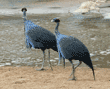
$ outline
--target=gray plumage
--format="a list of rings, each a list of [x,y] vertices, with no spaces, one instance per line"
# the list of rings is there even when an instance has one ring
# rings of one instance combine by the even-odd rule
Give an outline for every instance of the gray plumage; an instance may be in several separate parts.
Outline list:
[[[75,75],[74,77],[75,69],[83,62],[89,66],[92,70],[93,71],[94,81],[95,79],[95,75],[93,66],[91,60],[89,52],[87,48],[81,41],[76,38],[72,36],[69,36],[61,34],[60,33],[58,30],[58,28],[60,20],[56,18],[55,17],[52,21],[52,22],[56,22],[57,24],[56,28],[55,29],[56,38],[57,42],[58,51],[61,56],[63,59],[67,59],[71,62],[72,66],[72,70],[73,68],[71,75],[73,74],[73,76],[72,80],[75,80]],[[78,65],[75,67],[74,66],[73,61],[72,63],[73,58],[75,60],[79,60],[80,61]]]
[[[43,50],[51,48],[55,51],[57,51],[56,43],[56,39],[54,34],[47,30],[41,27],[36,27],[32,29],[27,32],[26,35],[28,35],[30,39],[30,40],[33,44],[35,49],[36,48]]]
[[[35,24],[31,21],[26,19],[26,13],[27,9],[26,8],[22,8],[21,12],[22,10],[23,14],[24,22],[25,29],[24,27],[26,39],[26,47],[29,48],[33,47],[33,48],[37,49],[41,49],[43,52],[43,59],[42,66],[40,70],[43,70],[44,68],[45,53],[46,48],[47,49],[51,49],[50,48],[54,50],[54,51],[58,51],[57,48],[56,42],[56,38],[54,34],[44,28],[39,26]],[[48,50],[49,58],[49,65],[51,68],[53,70],[51,66],[50,59],[50,50]]]

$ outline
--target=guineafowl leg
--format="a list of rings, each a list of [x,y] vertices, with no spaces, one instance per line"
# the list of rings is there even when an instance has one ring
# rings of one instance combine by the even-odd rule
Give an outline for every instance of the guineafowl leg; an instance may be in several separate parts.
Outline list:
[[[74,67],[76,69],[82,62],[81,60],[78,65]],[[73,73],[70,74],[70,75],[71,76]]]
[[[65,69],[65,59],[63,57],[63,62],[64,64],[63,65]]]
[[[74,65],[72,61],[73,60],[68,60],[71,62],[72,66],[72,70],[73,78],[71,79],[68,80],[76,80],[75,75],[74,77],[75,71]]]
[[[59,52],[59,60],[58,65],[60,65],[60,62],[62,58],[61,54]]]
[[[46,70],[44,68],[45,56],[45,51],[43,51],[43,60],[41,69],[37,69],[35,70],[41,71],[42,70]]]
[[[52,66],[50,60],[50,49],[48,49],[48,56],[49,54],[48,58],[49,64],[49,68],[50,66],[52,71],[53,71]]]
[[[75,70],[82,62],[83,61],[79,61],[79,63],[76,67],[75,65]]]

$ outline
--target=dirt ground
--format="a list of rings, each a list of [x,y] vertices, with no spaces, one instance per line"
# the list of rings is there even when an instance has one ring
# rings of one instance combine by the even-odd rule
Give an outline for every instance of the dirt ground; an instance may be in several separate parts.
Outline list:
[[[52,72],[50,68],[47,67],[46,69],[48,70],[41,71],[37,71],[34,69],[37,69],[32,67],[28,67],[24,66],[26,67],[4,67],[0,68],[0,89],[91,89],[110,89],[110,69],[108,68],[95,68],[95,75],[96,79],[94,82],[94,80],[91,69],[90,68],[82,67],[82,68],[80,67],[76,69],[75,75],[77,79],[76,81],[68,81],[70,73],[71,73],[71,67],[67,67],[64,69],[63,67],[55,66],[54,65],[53,70]]]
[[[95,75],[96,79],[94,82],[93,74],[91,69],[87,67],[78,67],[76,70],[75,75],[77,79],[76,81],[68,81],[68,79],[72,77],[69,77],[69,76],[72,70],[71,66],[69,66],[64,69],[63,67],[59,66],[55,66],[53,67],[53,71],[51,71],[51,69],[47,67],[44,67],[48,70],[41,71],[37,71],[34,69],[37,69],[32,67],[26,66],[20,67],[6,66],[4,67],[0,67],[0,89],[110,89],[110,68],[95,68]],[[53,6],[60,7],[58,6],[64,7],[68,7],[88,0],[78,0],[80,1],[74,0],[61,0],[59,1],[54,1],[49,3],[48,1],[47,5],[49,6]],[[59,2],[57,3],[52,3],[54,2]],[[25,33],[21,34],[24,35],[24,34]],[[4,57],[6,57],[5,54]],[[15,41],[17,41],[16,39]],[[1,53],[3,53],[2,51]],[[45,5],[45,2],[44,3]],[[24,48],[24,45],[23,46]],[[13,48],[14,50],[14,47]]]

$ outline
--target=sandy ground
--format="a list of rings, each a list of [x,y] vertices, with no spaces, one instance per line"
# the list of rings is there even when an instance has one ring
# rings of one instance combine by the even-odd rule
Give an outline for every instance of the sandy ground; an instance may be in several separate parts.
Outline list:
[[[53,67],[53,71],[50,70],[51,69],[47,67],[45,68],[49,70],[44,71],[36,71],[35,68],[27,66],[23,67],[10,67],[4,66],[6,67],[0,67],[0,89],[91,89],[109,89],[110,87],[110,69],[108,68],[95,68],[96,81],[95,79],[95,82],[93,76],[92,71],[90,68],[80,67],[76,69],[75,75],[77,78],[77,80],[75,81],[68,81],[68,80],[70,77],[69,76],[71,72],[72,71],[70,66],[69,66],[64,69],[63,67],[59,66],[55,66]],[[74,5],[82,2],[87,0],[77,1],[74,3],[72,3],[76,0],[68,0],[70,1],[65,0],[61,0],[59,1],[54,1],[49,3],[49,1],[46,5],[55,7],[70,7]],[[24,28],[23,27],[20,23],[21,27],[18,25],[18,29],[19,28],[17,31],[19,31]],[[20,57],[21,56],[24,58],[25,55],[21,53],[21,54],[17,55]],[[17,27],[16,25],[14,25],[11,27],[12,29],[13,34],[13,28],[15,32],[16,32],[13,26]],[[11,52],[9,55],[5,54],[4,57],[4,61],[7,55],[8,56],[12,54]],[[18,35],[20,34],[20,38],[22,34],[24,36],[23,30],[21,35],[19,32]],[[6,25],[7,30],[9,26],[10,29],[10,25]],[[24,40],[22,40],[21,43],[22,46],[23,45]],[[5,46],[7,47],[3,48],[5,51],[5,48],[8,48],[11,46]],[[19,38],[18,40],[15,40],[14,43],[18,42]],[[15,36],[16,35],[12,35],[13,40]],[[13,53],[17,54],[18,53],[13,51]],[[1,25],[1,28],[3,28],[4,24],[4,22],[2,27]],[[15,50],[15,49],[14,45],[12,48]],[[56,55],[54,53],[50,56],[52,57],[52,55]],[[108,60],[109,60],[110,57],[107,56]],[[10,59],[14,58],[15,57],[10,57]],[[40,58],[42,58],[41,54],[40,56],[39,54]],[[7,35],[7,40],[8,38],[8,34]],[[9,43],[4,43],[7,44],[9,45]],[[102,32],[103,33],[101,29],[100,32]],[[103,61],[102,64],[104,63],[105,66],[105,64]],[[22,3],[21,8],[23,5]],[[42,3],[45,4],[45,3],[46,2]],[[93,32],[92,35],[94,35]],[[6,49],[7,52],[8,49]],[[7,18],[6,19],[8,22]],[[22,47],[20,48],[23,49]],[[8,31],[6,32],[8,33]],[[105,35],[107,35],[106,33]],[[18,49],[20,49],[19,47]],[[4,52],[0,52],[2,53]],[[30,56],[29,54],[28,56]],[[96,64],[98,64],[97,62]],[[50,19],[49,20],[50,22]],[[48,28],[48,25],[47,26]],[[11,45],[12,47],[12,44]],[[10,53],[10,50],[9,51]],[[54,59],[54,56],[53,57]]]
[[[54,66],[53,69],[55,71],[51,71],[50,68],[45,68],[49,70],[43,71],[36,71],[35,68],[31,67],[13,67],[15,68],[9,67],[4,67],[0,68],[0,89],[110,89],[110,69],[104,68],[96,68],[95,70],[96,80],[94,81],[91,69],[89,68],[81,67],[76,69],[75,75],[77,78],[77,80],[75,81],[68,81],[70,73],[71,73],[71,67],[66,67],[65,69],[62,67]]]

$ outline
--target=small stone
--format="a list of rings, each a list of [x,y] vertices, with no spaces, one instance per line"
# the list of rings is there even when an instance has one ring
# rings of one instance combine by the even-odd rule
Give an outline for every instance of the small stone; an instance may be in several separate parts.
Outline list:
[[[7,63],[4,65],[11,65],[11,63]]]
[[[65,62],[69,62],[69,60],[65,60]]]
[[[37,59],[37,62],[41,62],[43,60]]]
[[[29,66],[33,65],[33,62],[28,62],[27,65]]]
[[[91,38],[91,40],[96,40],[96,38]]]
[[[57,60],[50,60],[50,62],[55,62]]]
[[[95,58],[94,61],[99,61],[99,59],[97,58]]]
[[[96,55],[92,53],[91,54],[90,52],[90,57],[92,57]]]
[[[106,51],[101,51],[100,54],[102,55],[106,55]]]
[[[55,58],[53,59],[59,60],[59,58]]]

